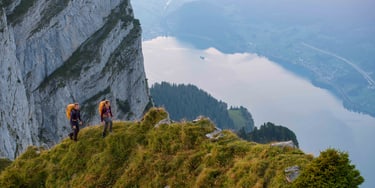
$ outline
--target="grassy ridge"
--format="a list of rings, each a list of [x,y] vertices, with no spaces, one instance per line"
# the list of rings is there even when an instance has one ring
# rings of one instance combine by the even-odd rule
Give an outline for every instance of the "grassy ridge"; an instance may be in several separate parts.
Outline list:
[[[241,140],[231,132],[225,130],[222,137],[215,142],[209,139],[204,135],[214,130],[214,125],[208,120],[203,119],[195,123],[187,122],[173,123],[169,125],[162,125],[157,128],[153,126],[162,119],[168,116],[163,109],[154,108],[148,112],[140,122],[114,122],[114,133],[105,138],[101,138],[101,127],[94,126],[83,129],[80,133],[78,143],[66,139],[48,151],[35,147],[31,147],[0,174],[0,187],[164,187],[168,185],[172,187],[216,187],[220,186],[229,187],[290,187],[285,178],[284,169],[289,166],[298,165],[302,168],[312,161],[312,156],[306,155],[298,149],[271,147],[267,145],[258,144]]]

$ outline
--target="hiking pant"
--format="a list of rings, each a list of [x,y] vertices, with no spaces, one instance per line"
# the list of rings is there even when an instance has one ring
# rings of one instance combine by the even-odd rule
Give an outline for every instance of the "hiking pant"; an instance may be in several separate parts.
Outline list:
[[[78,121],[73,121],[71,125],[72,131],[69,135],[72,139],[73,137],[73,140],[77,141],[77,137],[79,132],[79,125]],[[75,126],[75,128],[72,127]]]
[[[105,118],[104,119],[104,123],[105,121],[103,132],[103,138],[105,136],[109,125],[109,132],[112,132],[112,119],[108,117],[107,117]]]

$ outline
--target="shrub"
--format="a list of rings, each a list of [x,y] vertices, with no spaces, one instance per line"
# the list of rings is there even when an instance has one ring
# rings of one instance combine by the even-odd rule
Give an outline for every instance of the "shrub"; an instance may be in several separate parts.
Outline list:
[[[348,153],[338,151],[334,149],[328,149],[320,153],[320,156],[315,159],[308,165],[303,170],[301,174],[294,183],[294,187],[326,187],[333,188],[335,187],[340,188],[344,187],[353,188],[357,187],[364,182],[364,178],[360,174],[360,173],[350,161]]]

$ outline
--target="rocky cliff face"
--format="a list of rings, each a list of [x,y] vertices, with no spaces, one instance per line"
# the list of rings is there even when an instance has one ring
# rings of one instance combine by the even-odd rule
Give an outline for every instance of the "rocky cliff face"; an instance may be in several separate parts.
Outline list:
[[[82,106],[82,116],[87,123],[98,123],[97,104],[101,99],[106,98],[112,101],[113,111],[116,119],[138,119],[150,103],[147,83],[144,70],[141,43],[141,30],[139,21],[134,18],[132,8],[129,0],[111,0],[105,1],[95,0],[5,0],[0,2],[0,88],[0,157],[14,158],[29,145],[53,145],[65,137],[70,130],[69,123],[65,116],[65,107],[68,103],[79,102]]]

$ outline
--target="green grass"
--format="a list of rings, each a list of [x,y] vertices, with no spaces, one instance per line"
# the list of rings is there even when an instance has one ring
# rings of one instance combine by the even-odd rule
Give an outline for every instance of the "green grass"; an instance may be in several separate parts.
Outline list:
[[[246,121],[242,114],[240,110],[228,110],[229,115],[233,122],[235,126],[235,129],[238,130],[245,126],[246,125]]]
[[[206,118],[195,123],[189,122],[182,122],[165,125],[154,128],[156,123],[168,116],[163,109],[153,108],[138,122],[114,122],[114,133],[103,139],[101,135],[102,128],[98,126],[93,126],[82,129],[78,136],[79,142],[74,142],[67,138],[50,150],[46,150],[35,147],[29,147],[27,151],[16,159],[7,169],[0,174],[0,187],[163,187],[168,185],[174,187],[287,187],[291,185],[285,181],[284,169],[289,166],[296,165],[303,167],[312,160],[312,156],[306,155],[298,149],[273,147],[244,141],[228,130],[223,132],[223,137],[216,141],[211,141],[204,135],[214,130],[214,125]]]
[[[0,173],[2,171],[12,163],[12,161],[8,159],[2,158],[0,158]]]
[[[239,131],[239,130],[243,129],[247,132],[249,132],[253,130],[254,128],[254,121],[250,112],[245,108],[241,106],[242,107],[232,107],[229,109],[228,110],[228,114],[230,118],[233,122],[235,130]]]

